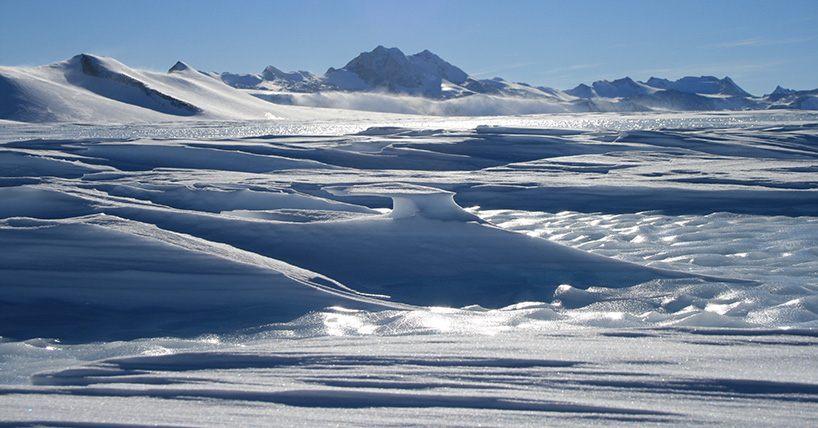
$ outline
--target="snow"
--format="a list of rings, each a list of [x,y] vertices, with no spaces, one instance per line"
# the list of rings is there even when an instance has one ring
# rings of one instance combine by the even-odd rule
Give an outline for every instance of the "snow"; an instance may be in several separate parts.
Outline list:
[[[318,425],[381,426],[540,426],[695,426],[705,424],[752,426],[805,426],[814,420],[815,377],[812,359],[814,337],[793,335],[713,336],[713,332],[659,331],[624,332],[599,330],[595,334],[584,331],[546,331],[535,334],[489,335],[436,334],[431,336],[356,337],[326,337],[295,340],[258,336],[241,340],[243,347],[204,339],[195,341],[161,340],[150,342],[99,344],[68,350],[61,344],[32,343],[27,351],[57,358],[76,357],[100,360],[79,368],[38,374],[31,385],[6,386],[3,392],[4,419],[17,426],[121,426],[123,420],[132,424],[170,426],[314,426]],[[0,343],[7,355],[23,349]],[[738,371],[735,361],[748,361]],[[138,355],[110,357],[124,352]]]
[[[426,74],[438,77],[442,80],[445,80],[455,84],[462,84],[467,80],[468,76],[464,71],[454,66],[428,50],[425,50],[417,54],[412,55],[408,57],[409,61],[416,67],[420,68]]]
[[[105,58],[81,58],[33,71],[1,70],[19,85],[18,106],[35,106],[36,96],[48,101],[51,117],[26,109],[37,122],[0,121],[0,426],[478,426],[698,426],[806,426],[815,420],[818,383],[813,365],[818,316],[818,181],[815,113],[784,110],[757,112],[556,114],[494,117],[396,115],[272,105],[180,63],[168,74],[137,71]],[[171,98],[202,110],[191,116],[178,115]],[[275,114],[276,120],[238,120],[249,112]],[[91,62],[101,77],[82,73],[82,61]]]

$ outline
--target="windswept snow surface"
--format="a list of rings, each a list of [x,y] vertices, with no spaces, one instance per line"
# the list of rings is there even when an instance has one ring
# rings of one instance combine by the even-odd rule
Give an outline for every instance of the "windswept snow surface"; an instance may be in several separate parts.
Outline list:
[[[817,420],[818,378],[815,359],[818,319],[818,114],[794,111],[678,114],[602,114],[459,118],[379,115],[337,118],[313,110],[310,119],[241,122],[185,120],[158,124],[102,125],[0,123],[0,426],[91,427],[174,426],[679,426],[808,426]],[[181,64],[175,72],[193,72]]]

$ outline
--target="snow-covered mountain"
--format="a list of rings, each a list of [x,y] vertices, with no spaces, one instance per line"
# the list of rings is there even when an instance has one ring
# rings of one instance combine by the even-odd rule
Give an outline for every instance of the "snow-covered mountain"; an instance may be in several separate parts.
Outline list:
[[[721,79],[711,76],[694,77],[688,76],[675,81],[671,81],[652,77],[645,83],[648,86],[659,89],[674,90],[681,92],[714,95],[724,95],[744,97],[752,97],[749,93],[740,88],[733,80],[728,77]]]
[[[391,92],[438,97],[444,95],[442,88],[444,80],[457,85],[466,81],[467,74],[428,51],[407,57],[397,48],[387,48],[379,46],[371,52],[362,53],[339,70],[331,68],[325,74],[327,81],[344,90],[371,90],[385,89]]]
[[[165,74],[133,69],[111,58],[82,54],[58,63],[34,68],[0,67],[0,119],[30,122],[150,122],[186,119],[260,119],[298,117],[327,117],[327,113],[309,107],[432,115],[503,115],[553,113],[659,111],[698,111],[764,109],[818,109],[818,90],[800,91],[777,88],[773,93],[760,97],[751,96],[728,77],[687,77],[674,81],[652,77],[646,83],[627,78],[583,84],[567,91],[507,81],[501,78],[478,79],[427,50],[407,57],[398,49],[379,46],[370,52],[364,52],[339,69],[331,68],[322,76],[305,71],[285,72],[271,65],[258,74],[200,72],[180,61]]]
[[[644,82],[637,82],[628,77],[612,81],[603,80],[595,82],[591,85],[582,84],[564,92],[587,101],[590,109],[598,111],[647,111],[656,110],[691,111],[761,109],[768,108],[772,102],[764,98],[754,97],[742,89],[729,76],[722,79],[711,76],[692,77],[688,76],[674,81],[653,77]]]
[[[774,104],[770,108],[794,108],[804,110],[818,110],[818,89],[810,90],[801,90],[801,91],[782,88],[781,86],[777,86],[774,92],[763,97]]]
[[[688,76],[674,81],[653,77],[644,82],[637,82],[628,77],[611,81],[603,80],[594,82],[590,85],[582,84],[564,92],[579,99],[590,111],[695,111],[765,109],[772,108],[815,109],[814,97],[818,90],[808,91],[792,91],[779,88],[771,94],[760,97],[753,96],[741,88],[729,77],[719,78],[712,76]]]
[[[604,80],[595,82],[590,86],[585,84],[581,84],[574,88],[564,92],[579,98],[594,98],[598,97],[609,98],[628,97],[637,95],[652,94],[658,90],[643,83],[637,83],[627,76],[626,78],[618,79],[611,82]]]
[[[213,72],[205,73],[210,76],[220,80],[229,85],[241,89],[260,89],[276,91],[301,92],[316,92],[324,90],[337,90],[337,88],[326,83],[323,78],[307,71],[284,72],[273,66],[267,66],[262,73],[250,74],[217,73]]]

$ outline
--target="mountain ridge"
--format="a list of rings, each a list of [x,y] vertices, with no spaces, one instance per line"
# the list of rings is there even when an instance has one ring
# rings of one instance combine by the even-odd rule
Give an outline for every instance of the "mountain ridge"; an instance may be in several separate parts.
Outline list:
[[[0,67],[0,119],[27,122],[137,122],[191,119],[226,119],[251,120],[292,117],[324,117],[329,113],[318,111],[314,107],[408,114],[484,116],[554,113],[743,110],[786,109],[818,110],[818,90],[794,90],[777,87],[772,93],[759,97],[750,95],[728,77],[720,79],[712,76],[686,77],[673,81],[654,77],[640,83],[628,77],[612,81],[602,80],[564,90],[507,81],[501,78],[478,79],[427,50],[406,57],[399,49],[379,46],[372,51],[362,53],[340,69],[330,68],[324,76],[305,71],[285,72],[271,65],[258,74],[201,72],[180,60],[164,74],[134,69],[112,58],[81,54],[64,61],[34,68]]]

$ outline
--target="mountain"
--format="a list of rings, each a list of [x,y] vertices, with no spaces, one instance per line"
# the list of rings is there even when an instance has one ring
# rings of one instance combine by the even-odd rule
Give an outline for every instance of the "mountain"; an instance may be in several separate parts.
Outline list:
[[[589,105],[604,106],[600,111],[644,111],[659,110],[682,111],[731,110],[767,108],[770,101],[754,97],[742,89],[729,77],[721,79],[711,76],[694,77],[689,76],[674,81],[652,77],[647,82],[637,82],[628,77],[612,81],[603,80],[594,82],[591,86],[581,84],[572,89],[564,91],[568,94],[584,100],[595,100]]]
[[[648,86],[659,89],[675,90],[680,92],[713,95],[723,95],[743,97],[751,97],[751,95],[742,89],[728,77],[721,79],[711,76],[693,77],[689,76],[673,81],[651,77],[645,84]]]
[[[436,79],[445,80],[455,84],[464,84],[469,77],[463,70],[445,61],[438,56],[428,50],[425,50],[417,54],[407,57],[414,67],[428,75],[435,76]]]
[[[564,92],[579,98],[593,98],[597,97],[610,98],[628,97],[631,96],[649,94],[656,92],[656,89],[649,86],[643,83],[638,83],[627,77],[610,82],[605,80],[593,82],[592,86],[581,84],[573,89]]]
[[[160,80],[151,75],[131,69],[112,59],[82,54],[62,62],[32,69],[0,68],[0,93],[2,97],[0,118],[21,121],[82,121],[110,117],[120,118],[137,114],[137,109],[146,120],[158,120],[166,116],[190,116],[201,114],[203,110],[179,96],[183,91],[173,91],[167,76]]]
[[[776,103],[769,108],[793,108],[807,110],[818,110],[818,89],[796,91],[798,90],[787,89],[777,86],[775,90],[770,94],[763,97],[768,101]]]
[[[250,74],[219,73],[209,72],[204,74],[222,81],[230,86],[240,89],[255,89],[303,93],[310,92],[317,92],[325,90],[338,90],[338,88],[325,82],[322,76],[317,76],[307,71],[284,72],[273,66],[269,66],[264,69],[262,73]]]
[[[345,90],[358,90],[365,89],[370,90],[383,88],[391,92],[414,94],[438,95],[441,90],[441,84],[447,71],[465,79],[465,73],[443,61],[438,57],[432,55],[443,69],[435,68],[434,59],[413,56],[413,60],[408,59],[397,47],[388,49],[378,45],[372,52],[365,52],[356,57],[339,70],[330,68],[325,75],[328,81]]]

